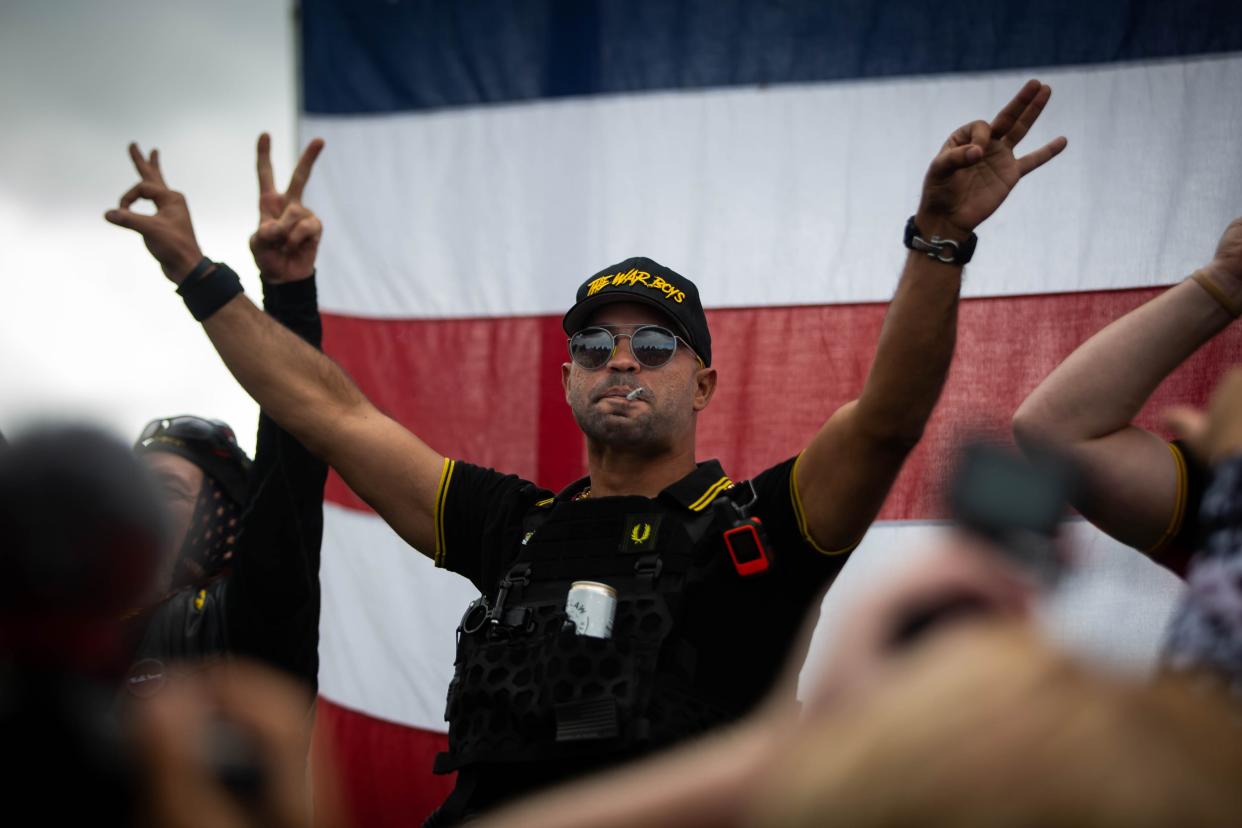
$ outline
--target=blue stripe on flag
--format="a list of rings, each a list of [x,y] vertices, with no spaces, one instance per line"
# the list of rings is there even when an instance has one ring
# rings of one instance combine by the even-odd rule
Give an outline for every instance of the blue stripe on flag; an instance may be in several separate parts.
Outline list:
[[[584,95],[660,90],[794,83],[1100,63],[1242,51],[1242,2],[1231,0],[1051,0],[1034,4],[1028,0],[942,0],[936,4],[914,0],[429,0],[302,0],[304,110],[312,114],[353,114],[419,110]]]

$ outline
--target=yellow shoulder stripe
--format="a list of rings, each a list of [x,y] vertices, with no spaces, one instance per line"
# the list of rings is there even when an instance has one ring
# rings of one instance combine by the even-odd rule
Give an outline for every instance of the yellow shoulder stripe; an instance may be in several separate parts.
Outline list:
[[[701,511],[707,507],[719,494],[733,485],[731,480],[725,475],[716,482],[697,500],[690,504],[688,508],[693,511]]]
[[[534,503],[534,507],[539,508],[549,505],[553,503],[556,497],[550,497],[545,499],[538,501]]]
[[[806,542],[819,553],[826,555],[841,555],[851,552],[861,543],[862,537],[860,537],[850,545],[836,550],[826,550],[819,546],[809,531],[804,509],[797,484],[797,468],[803,456],[801,452],[795,460],[790,476],[790,492],[799,531]]]
[[[1173,511],[1170,521],[1162,535],[1155,544],[1145,550],[1145,554],[1152,555],[1161,551],[1180,532],[1184,519],[1188,496],[1188,472],[1185,458],[1179,447],[1172,443],[1167,443],[1173,457],[1177,476],[1177,488]]]
[[[435,538],[434,562],[437,567],[443,566],[445,553],[444,511],[444,506],[455,465],[455,461],[445,457],[436,495],[434,512]]]

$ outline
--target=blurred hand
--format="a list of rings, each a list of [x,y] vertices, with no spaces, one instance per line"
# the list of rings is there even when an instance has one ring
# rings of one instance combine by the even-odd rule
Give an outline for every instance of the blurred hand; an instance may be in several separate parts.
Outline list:
[[[166,277],[176,284],[180,284],[203,257],[194,233],[187,204],[183,195],[168,188],[163,178],[159,163],[158,150],[152,149],[149,157],[144,157],[136,144],[132,142],[127,149],[141,180],[121,197],[118,208],[107,211],[104,217],[109,222],[140,233],[148,250],[159,263]],[[149,216],[129,209],[139,199],[152,200],[157,212]]]
[[[149,824],[166,828],[219,828],[304,828],[312,823],[306,768],[309,739],[309,698],[302,688],[280,674],[256,664],[229,662],[172,682],[153,697],[135,707],[135,741],[147,792],[146,811]],[[335,824],[328,814],[316,814],[316,825]],[[236,773],[253,763],[261,773],[250,775]],[[233,788],[225,784],[232,777]]]
[[[868,684],[915,640],[962,621],[1026,619],[1030,615],[1034,589],[1021,571],[1008,563],[982,541],[964,533],[954,532],[932,551],[931,555],[872,591],[848,610],[839,627],[844,632],[808,687],[803,705],[806,716],[816,715]]]
[[[1022,177],[1058,155],[1068,144],[1063,136],[1020,158],[1015,157],[1014,150],[1036,121],[1051,96],[1051,88],[1031,79],[991,122],[976,121],[963,125],[951,135],[931,164],[925,179],[921,202],[915,222],[925,235],[936,234],[957,240],[964,239],[1000,206]]]
[[[1232,455],[1242,453],[1242,367],[1234,366],[1225,376],[1213,393],[1207,412],[1188,406],[1172,407],[1164,412],[1164,417],[1168,425],[1201,461],[1214,465]],[[1231,227],[1240,223],[1236,220]]]
[[[259,227],[250,239],[250,247],[262,279],[273,284],[301,281],[313,273],[318,244],[322,233],[322,225],[315,214],[301,204],[302,195],[314,164],[324,145],[322,139],[314,139],[307,146],[298,162],[285,193],[276,192],[270,154],[270,135],[264,133],[259,136],[257,148],[257,168],[259,184]]]
[[[1242,282],[1242,218],[1237,218],[1230,223],[1220,238],[1214,258],[1204,269],[1220,284],[1224,285],[1233,282]]]

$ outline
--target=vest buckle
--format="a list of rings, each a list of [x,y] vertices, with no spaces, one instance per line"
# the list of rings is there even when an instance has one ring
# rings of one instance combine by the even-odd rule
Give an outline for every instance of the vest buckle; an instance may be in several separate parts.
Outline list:
[[[515,586],[525,586],[529,584],[530,580],[531,567],[529,563],[519,563],[514,566],[500,582],[496,602],[488,615],[491,632],[498,634],[502,632],[502,627],[511,627],[519,625],[509,623],[513,617],[513,613],[505,613],[505,607],[510,589]],[[520,625],[524,627],[529,619],[525,615],[520,618]]]
[[[659,578],[663,570],[663,562],[659,554],[650,554],[640,557],[636,562],[634,568],[635,574],[641,578],[648,578],[652,583]]]
[[[495,619],[495,623],[513,632],[519,631],[528,633],[533,631],[533,610],[529,607],[523,606],[506,610],[504,615]]]

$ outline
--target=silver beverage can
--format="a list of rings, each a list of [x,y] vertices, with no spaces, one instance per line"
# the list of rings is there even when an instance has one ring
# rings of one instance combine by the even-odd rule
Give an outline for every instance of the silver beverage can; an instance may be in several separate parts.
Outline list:
[[[603,583],[588,581],[577,581],[572,583],[567,597],[566,614],[568,618],[575,626],[577,634],[604,639],[611,638],[617,602],[615,589]]]

